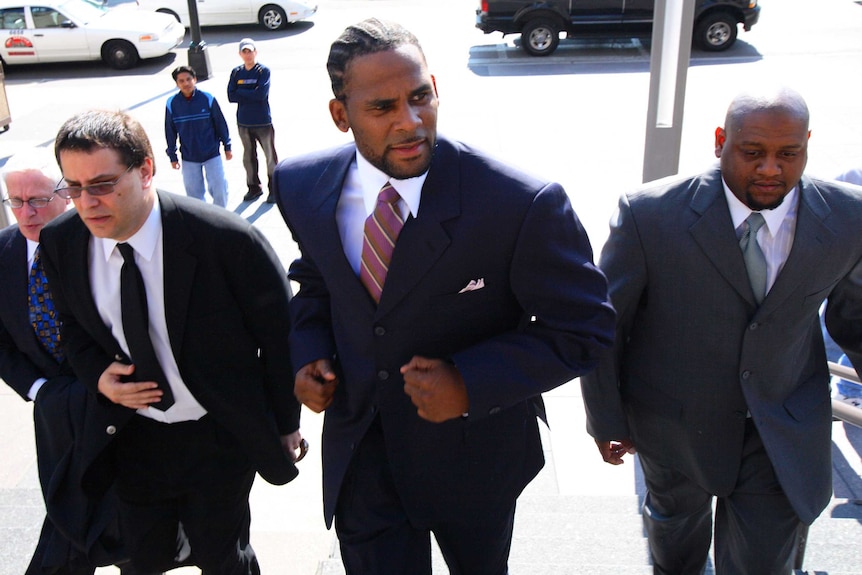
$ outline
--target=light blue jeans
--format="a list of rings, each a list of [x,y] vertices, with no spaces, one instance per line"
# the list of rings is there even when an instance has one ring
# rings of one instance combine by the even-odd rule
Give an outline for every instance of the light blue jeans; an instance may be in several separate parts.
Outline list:
[[[227,183],[221,156],[218,155],[202,163],[182,160],[181,167],[184,186],[188,196],[205,201],[204,173],[206,177],[206,187],[213,199],[215,205],[226,207],[228,195]]]

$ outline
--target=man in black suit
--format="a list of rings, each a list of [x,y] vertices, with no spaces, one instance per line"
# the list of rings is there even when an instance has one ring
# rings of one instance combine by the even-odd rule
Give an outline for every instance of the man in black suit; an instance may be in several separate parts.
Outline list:
[[[97,566],[121,563],[123,556],[116,519],[116,504],[113,492],[97,497],[88,497],[80,487],[75,471],[83,450],[79,444],[85,422],[93,421],[97,413],[108,409],[89,400],[86,389],[77,381],[59,345],[59,319],[51,316],[51,289],[44,280],[39,251],[40,232],[45,225],[65,211],[70,202],[52,194],[61,174],[50,150],[39,148],[15,155],[4,166],[2,178],[5,189],[4,203],[10,206],[18,223],[0,231],[0,308],[0,377],[25,400],[34,402],[34,423],[39,476],[47,511],[38,543],[25,574],[91,575]],[[47,306],[47,316],[42,318],[43,306]],[[126,574],[133,572],[127,567],[121,571]]]
[[[517,496],[544,464],[536,416],[543,416],[542,393],[593,369],[600,349],[612,342],[613,315],[603,274],[593,265],[590,244],[561,186],[532,178],[461,143],[436,136],[437,92],[417,39],[401,26],[372,19],[348,28],[332,46],[328,64],[334,95],[329,108],[338,129],[353,132],[355,144],[283,162],[274,172],[279,206],[303,253],[289,270],[301,289],[291,303],[291,353],[296,368],[295,393],[311,410],[326,411],[323,454],[325,520],[335,523],[347,574],[430,575],[430,532],[434,534],[452,574],[499,575],[506,573]]]
[[[283,484],[296,477],[296,450],[300,448],[299,407],[290,387],[291,364],[287,352],[289,286],[283,268],[263,235],[247,221],[229,212],[180,196],[156,191],[153,181],[155,167],[150,143],[141,125],[123,112],[89,111],[72,117],[59,129],[54,149],[65,179],[55,193],[73,200],[77,211],[60,217],[43,231],[44,260],[62,321],[65,351],[84,385],[101,400],[126,407],[124,417],[116,421],[114,440],[99,462],[85,471],[85,486],[98,486],[115,470],[121,520],[134,564],[139,568],[166,569],[181,563],[199,566],[204,573],[226,575],[259,573],[259,567],[249,540],[249,494],[256,471],[270,483]],[[186,537],[191,550],[179,547]]]

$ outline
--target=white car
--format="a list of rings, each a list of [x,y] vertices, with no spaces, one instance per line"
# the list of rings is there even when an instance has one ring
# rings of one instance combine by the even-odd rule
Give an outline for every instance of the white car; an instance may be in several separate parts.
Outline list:
[[[288,0],[196,0],[199,24],[203,26],[231,25],[257,23],[269,30],[279,30],[292,23],[309,18],[316,13],[318,6],[304,1]],[[141,10],[161,12],[172,15],[186,27],[190,26],[189,10],[187,0],[136,0]]]
[[[85,0],[0,0],[0,58],[5,65],[53,62],[95,60],[101,59],[115,69],[132,68],[140,59],[162,56],[181,44],[185,35],[185,28],[173,18],[162,14],[143,14],[136,12],[103,8]]]

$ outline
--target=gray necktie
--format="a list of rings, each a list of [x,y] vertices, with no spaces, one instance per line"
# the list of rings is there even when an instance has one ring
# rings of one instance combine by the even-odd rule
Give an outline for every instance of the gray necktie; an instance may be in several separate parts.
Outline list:
[[[750,282],[755,298],[758,304],[762,302],[766,294],[767,278],[767,266],[766,259],[756,239],[758,230],[766,223],[763,217],[759,212],[752,212],[745,221],[746,225],[745,229],[740,240],[740,247],[742,251]]]

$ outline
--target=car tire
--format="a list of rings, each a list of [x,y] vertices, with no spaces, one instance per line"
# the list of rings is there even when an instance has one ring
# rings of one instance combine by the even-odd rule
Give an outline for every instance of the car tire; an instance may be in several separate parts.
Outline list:
[[[696,46],[705,51],[711,51],[713,52],[727,50],[736,40],[738,31],[736,18],[726,12],[719,11],[710,13],[701,18],[695,28],[694,38]]]
[[[286,27],[287,23],[287,17],[285,11],[279,6],[273,4],[269,4],[260,9],[259,16],[259,21],[260,25],[268,30],[275,31]]]
[[[101,52],[103,61],[112,68],[122,70],[134,67],[139,62],[139,55],[135,47],[130,43],[124,40],[111,40],[103,45]]]
[[[169,15],[174,17],[177,21],[177,22],[181,22],[179,15],[175,12],[169,9],[165,8],[161,8],[156,10],[157,13],[161,13]]]
[[[548,56],[556,50],[559,44],[559,38],[560,28],[546,18],[535,18],[526,22],[521,33],[521,47],[529,54],[533,56]]]

